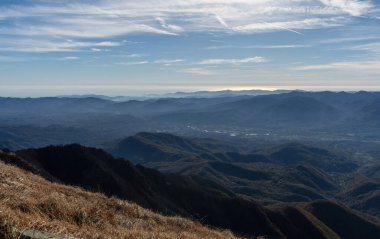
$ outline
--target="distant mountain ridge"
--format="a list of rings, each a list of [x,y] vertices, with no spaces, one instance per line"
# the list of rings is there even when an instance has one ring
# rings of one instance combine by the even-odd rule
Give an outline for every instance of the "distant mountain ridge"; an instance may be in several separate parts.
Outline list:
[[[318,139],[322,138],[326,135],[334,139],[341,139],[342,135],[353,140],[372,140],[378,137],[375,133],[380,127],[378,103],[380,98],[380,92],[310,92],[294,91],[287,93],[280,93],[265,95],[240,95],[203,98],[191,97],[181,97],[177,98],[169,97],[122,101],[116,101],[99,96],[67,97],[19,98],[0,98],[0,131],[4,132],[0,137],[0,145],[13,147],[13,149],[44,146],[38,143],[42,138],[47,141],[44,145],[64,143],[77,143],[102,147],[125,137],[143,131],[155,132],[160,131],[206,137],[229,137],[235,136],[251,139],[269,136],[276,134],[276,138],[287,138],[292,137]],[[71,128],[70,133],[63,137],[54,136],[62,133],[66,128]],[[72,139],[71,134],[72,130],[79,136]],[[37,143],[22,142],[24,138]],[[39,130],[48,126],[50,130]],[[23,131],[18,130],[26,126]]]
[[[158,98],[203,98],[226,97],[230,97],[246,95],[247,96],[266,95],[275,94],[279,94],[292,92],[292,90],[221,90],[219,91],[201,91],[185,92],[163,93],[158,93],[144,94],[133,96],[123,96],[121,95],[117,96],[97,95],[93,94],[85,95],[62,95],[56,97],[65,98],[84,98],[93,97],[101,99],[112,100],[110,101],[120,102],[132,100],[144,100]]]

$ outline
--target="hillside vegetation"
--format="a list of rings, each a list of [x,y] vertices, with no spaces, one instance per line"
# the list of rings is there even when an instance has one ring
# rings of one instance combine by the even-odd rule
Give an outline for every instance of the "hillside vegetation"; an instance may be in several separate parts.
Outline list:
[[[143,208],[133,203],[113,198],[109,198],[101,194],[88,192],[78,188],[51,183],[40,177],[0,162],[0,238],[35,238],[35,235],[55,235],[55,238],[161,238],[222,238],[236,238],[231,232],[214,230],[204,227],[199,223],[178,217],[165,217]]]

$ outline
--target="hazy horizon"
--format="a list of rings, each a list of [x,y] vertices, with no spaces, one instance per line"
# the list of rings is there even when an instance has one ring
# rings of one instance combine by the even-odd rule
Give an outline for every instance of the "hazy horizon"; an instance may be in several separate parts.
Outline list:
[[[9,90],[0,89],[0,97],[26,98],[53,97],[76,96],[88,96],[95,95],[93,96],[124,97],[140,97],[159,96],[163,96],[167,94],[182,93],[208,92],[231,91],[279,91],[296,91],[319,92],[323,91],[338,92],[357,92],[361,91],[372,92],[379,92],[380,88],[343,88],[327,88],[323,87],[319,88],[280,88],[265,87],[261,88],[255,87],[252,88],[248,87],[237,87],[225,88],[221,87],[207,88],[179,88],[155,90],[147,90],[143,91],[135,90],[121,89],[114,91],[101,90],[97,91],[91,90],[94,88],[88,87],[86,91],[77,90],[61,91],[61,89],[56,89],[56,91],[48,90],[44,91],[39,87],[33,90],[32,86],[21,90],[19,89]]]

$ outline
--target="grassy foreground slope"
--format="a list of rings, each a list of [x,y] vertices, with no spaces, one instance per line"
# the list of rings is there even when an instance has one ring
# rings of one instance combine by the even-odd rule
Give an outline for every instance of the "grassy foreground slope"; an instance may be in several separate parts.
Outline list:
[[[113,198],[109,198],[97,193],[91,193],[75,187],[66,186],[49,182],[40,177],[0,162],[0,238],[35,238],[26,235],[48,233],[54,235],[54,238],[152,238],[156,239],[165,238],[224,238],[236,238],[231,232],[214,230],[207,228],[199,223],[178,217],[167,217],[154,213],[135,204]]]

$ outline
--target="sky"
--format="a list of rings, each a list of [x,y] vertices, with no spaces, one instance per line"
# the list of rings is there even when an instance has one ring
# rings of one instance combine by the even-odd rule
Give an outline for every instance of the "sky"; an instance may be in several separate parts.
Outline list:
[[[129,95],[147,93],[206,90],[281,89],[325,90],[380,90],[380,0],[209,0],[0,0],[0,96],[39,96],[77,94]]]

